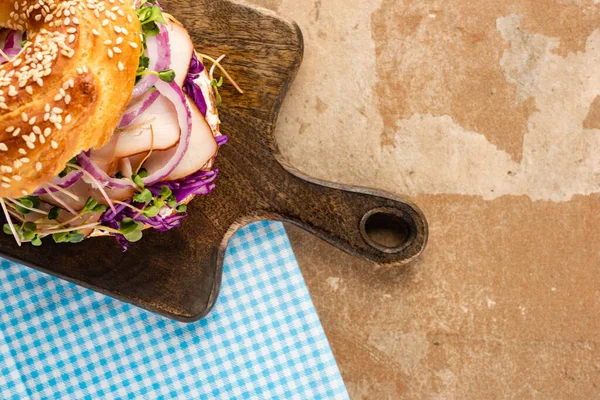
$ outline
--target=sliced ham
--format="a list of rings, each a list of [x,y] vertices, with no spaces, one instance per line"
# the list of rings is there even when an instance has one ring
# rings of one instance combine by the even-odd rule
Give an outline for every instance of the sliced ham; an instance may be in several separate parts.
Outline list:
[[[194,49],[193,43],[186,29],[178,23],[173,21],[169,21],[168,26],[168,30],[171,47],[171,64],[170,68],[175,71],[175,81],[178,86],[182,87],[188,73],[190,62]]]
[[[100,203],[107,204],[106,200],[103,196],[100,191],[94,188],[83,180],[80,180],[66,190],[76,196],[77,200],[61,192],[55,192],[51,194],[77,212],[78,211],[82,210],[88,198],[91,197]],[[121,201],[131,199],[135,193],[133,188],[122,188],[124,189],[114,188],[103,188],[112,200],[119,200]],[[47,194],[39,196],[42,201],[52,205],[53,206],[64,207],[51,196]],[[63,214],[69,214],[66,210]]]
[[[214,138],[210,127],[201,113],[193,102],[186,96],[188,104],[192,113],[192,129],[190,141],[188,149],[180,163],[163,181],[167,181],[181,179],[204,168],[216,153],[218,147]],[[144,164],[144,168],[150,172],[159,170],[163,166],[170,160],[175,152],[175,148],[164,151],[154,151]]]
[[[124,130],[116,132],[111,142],[115,142],[113,157],[117,159],[149,151],[150,149],[161,150],[169,149],[179,142],[180,129],[175,108],[171,102],[161,95],[142,115],[135,120],[131,126]],[[110,143],[101,150],[102,152]]]

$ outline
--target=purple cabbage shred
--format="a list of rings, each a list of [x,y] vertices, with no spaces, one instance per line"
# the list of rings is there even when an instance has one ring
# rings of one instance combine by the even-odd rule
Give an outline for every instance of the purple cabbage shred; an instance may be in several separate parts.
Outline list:
[[[206,117],[207,111],[207,105],[201,88],[195,81],[205,69],[204,65],[197,57],[196,53],[193,52],[191,61],[187,76],[184,82],[183,88],[185,92],[194,102],[197,106],[202,115]]]
[[[191,195],[208,195],[216,186],[214,182],[218,174],[218,168],[211,171],[199,171],[184,178],[176,181],[160,182],[147,188],[155,196],[160,195],[162,187],[166,186],[171,190],[177,201],[179,203]],[[164,217],[160,215],[149,218],[142,215],[128,207],[123,205],[117,205],[114,212],[110,209],[105,212],[100,220],[103,225],[110,227],[114,229],[119,229],[119,224],[123,219],[128,217],[151,227],[161,232],[164,232],[181,226],[182,220],[188,215],[185,213],[177,213]],[[123,235],[116,234],[112,234],[121,246],[125,253],[131,244],[126,239]],[[138,208],[143,207],[143,204],[136,203],[128,199],[125,203],[133,205]]]

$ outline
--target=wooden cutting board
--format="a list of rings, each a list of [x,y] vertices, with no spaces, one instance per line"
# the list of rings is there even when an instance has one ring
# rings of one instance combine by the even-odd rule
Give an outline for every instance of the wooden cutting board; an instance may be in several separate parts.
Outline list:
[[[289,221],[313,233],[340,249],[380,264],[390,266],[406,264],[420,254],[426,245],[428,231],[426,219],[417,207],[397,197],[376,191],[321,182],[299,173],[282,158],[273,137],[273,130],[281,104],[300,66],[303,54],[302,33],[297,25],[268,11],[224,0],[162,0],[163,6],[189,29],[198,50],[213,56],[228,55],[225,64],[245,92],[242,96],[226,84],[222,91],[223,103],[221,110],[222,132],[230,136],[230,142],[222,148],[216,164],[221,171],[215,191],[209,196],[195,199],[189,207],[189,215],[181,228],[165,233],[146,231],[143,239],[124,253],[113,238],[97,238],[78,244],[57,245],[48,240],[40,249],[26,244],[19,248],[10,235],[0,235],[0,254],[7,258],[177,320],[191,322],[200,319],[210,311],[218,295],[224,255],[228,241],[240,227],[252,221],[267,219]]]

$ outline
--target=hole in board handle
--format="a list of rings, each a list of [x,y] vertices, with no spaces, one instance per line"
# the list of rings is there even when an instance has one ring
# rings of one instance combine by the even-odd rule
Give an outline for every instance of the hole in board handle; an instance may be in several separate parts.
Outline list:
[[[378,250],[387,253],[395,253],[404,249],[414,238],[416,234],[414,227],[414,222],[411,217],[401,210],[393,208],[377,208],[371,210],[364,215],[360,222],[360,231],[362,236],[367,243]]]

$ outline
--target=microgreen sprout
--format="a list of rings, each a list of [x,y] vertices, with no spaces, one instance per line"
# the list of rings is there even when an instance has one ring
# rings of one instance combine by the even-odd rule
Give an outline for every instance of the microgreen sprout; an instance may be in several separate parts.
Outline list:
[[[141,189],[142,189],[146,186],[145,185],[142,178],[139,174],[134,174],[131,176],[131,180]]]
[[[218,89],[218,88],[222,87],[223,83],[223,76],[221,76],[219,80],[213,79],[211,82],[211,86],[213,87],[215,94],[217,107],[221,106],[222,100],[221,96]]]
[[[153,199],[152,193],[147,189],[142,189],[144,190],[140,193],[134,196],[133,199],[134,201],[140,203],[149,204]]]
[[[119,230],[122,235],[130,242],[137,242],[142,238],[142,234],[143,224],[130,218],[124,218],[119,225]]]
[[[59,215],[62,210],[60,207],[53,207],[50,211],[47,218],[49,219],[47,220],[57,220],[57,219]]]
[[[64,177],[70,172],[76,170],[76,169],[68,165],[59,173],[59,177],[63,178]],[[67,164],[78,165],[79,165],[79,163],[77,159],[77,157],[73,157],[73,158],[69,160]]]
[[[165,70],[161,71],[153,71],[149,70],[145,69],[147,70],[142,70],[141,72],[137,72],[136,76],[139,77],[146,75],[156,75],[162,80],[168,83],[170,83],[174,82],[176,75],[174,70],[172,69]]]
[[[52,236],[53,240],[57,243],[79,243],[86,237],[77,230],[73,230],[66,232],[61,232],[53,233]]]
[[[40,205],[40,201],[39,197],[35,196],[27,196],[20,198],[15,201],[11,200],[14,204],[16,209],[23,214],[28,214],[37,210],[39,210]]]
[[[81,213],[92,212],[99,212],[103,213],[107,210],[107,206],[103,204],[98,203],[98,201],[97,201],[91,197],[89,197],[86,202],[84,207]]]
[[[151,71],[146,71],[149,66],[149,58],[145,55],[146,45],[146,36],[157,36],[160,32],[159,24],[165,24],[166,22],[159,6],[155,4],[155,1],[145,0],[141,0],[140,6],[136,12],[142,28],[141,39],[142,45],[140,49],[140,55],[136,78],[136,84],[146,72],[157,74],[161,79],[166,80],[163,78],[171,79],[171,74],[166,74],[163,72],[162,77],[159,72]]]

